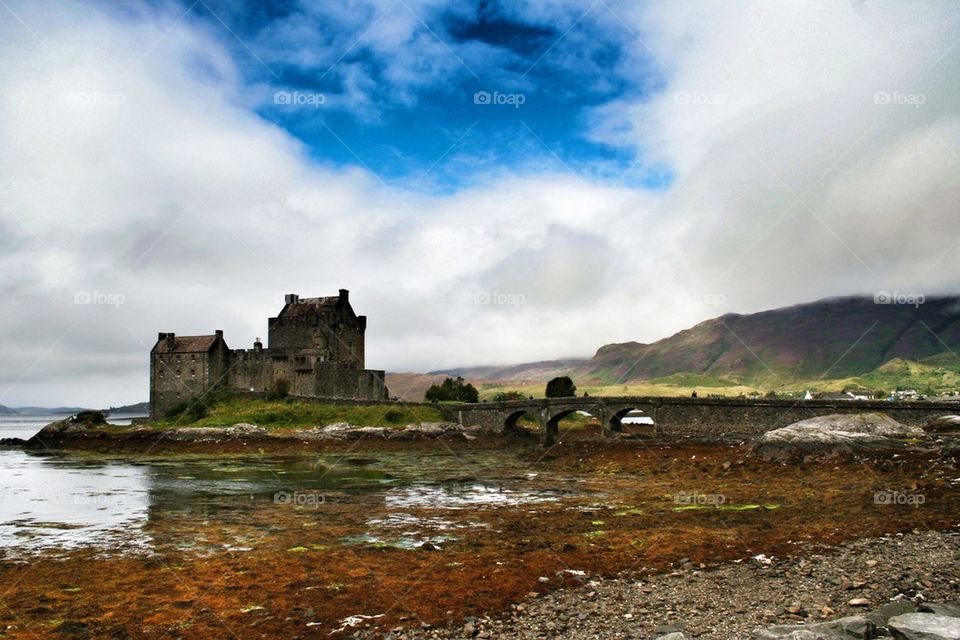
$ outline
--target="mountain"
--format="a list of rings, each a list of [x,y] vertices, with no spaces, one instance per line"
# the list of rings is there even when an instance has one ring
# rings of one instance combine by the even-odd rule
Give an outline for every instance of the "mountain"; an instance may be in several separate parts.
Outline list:
[[[921,305],[877,304],[872,297],[835,298],[747,315],[729,314],[699,323],[693,327],[651,344],[633,342],[605,345],[575,374],[576,378],[611,383],[658,378],[684,373],[744,380],[788,381],[794,379],[843,378],[868,374],[894,359],[960,364],[955,354],[960,351],[960,296],[929,298]]]
[[[17,413],[16,411],[8,407],[1,405],[0,406],[0,415],[16,415]]]
[[[422,390],[442,377],[460,375],[476,384],[514,381],[543,382],[557,375],[569,375],[579,384],[606,385],[645,381],[684,387],[755,385],[769,387],[823,380],[845,381],[889,389],[902,384],[960,389],[960,296],[931,297],[919,305],[876,303],[873,297],[852,296],[824,300],[750,314],[728,314],[706,321],[651,344],[632,342],[603,345],[591,359],[555,360],[505,366],[467,367],[435,371],[417,378],[415,374],[405,374],[404,386],[411,389],[406,399],[420,399]]]

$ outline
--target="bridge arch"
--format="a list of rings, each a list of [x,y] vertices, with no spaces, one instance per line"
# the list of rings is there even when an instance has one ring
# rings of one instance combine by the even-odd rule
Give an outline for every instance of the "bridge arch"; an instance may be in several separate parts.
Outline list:
[[[655,431],[656,427],[656,423],[653,416],[640,405],[634,406],[628,406],[624,405],[611,412],[608,423],[609,430],[616,433],[622,433],[624,425],[623,418],[647,418],[650,423],[630,421],[630,424],[649,424]],[[630,416],[631,413],[638,413],[643,415],[637,416]]]
[[[606,420],[607,412],[605,407],[600,404],[595,405],[588,405],[558,406],[552,411],[548,408],[543,422],[545,440],[549,444],[553,444],[560,434],[560,422],[566,418],[578,412],[585,414],[599,421],[602,430],[607,430]]]
[[[507,433],[517,432],[521,429],[518,424],[519,420],[525,416],[530,416],[536,419],[536,413],[527,408],[522,408],[512,411],[507,411],[506,415],[503,421],[503,430]]]

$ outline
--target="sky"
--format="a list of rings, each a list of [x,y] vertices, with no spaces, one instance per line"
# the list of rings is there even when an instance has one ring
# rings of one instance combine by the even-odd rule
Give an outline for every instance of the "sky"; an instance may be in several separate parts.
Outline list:
[[[201,0],[111,1],[0,0],[0,372],[0,404],[108,406],[147,399],[148,353],[160,330],[191,336],[223,329],[232,348],[249,347],[281,307],[284,293],[321,297],[348,288],[356,312],[367,315],[367,367],[392,371],[417,371],[592,355],[603,343],[657,340],[700,321],[729,312],[746,313],[838,295],[957,293],[960,278],[960,5],[949,0],[503,1],[412,0],[280,1]]]

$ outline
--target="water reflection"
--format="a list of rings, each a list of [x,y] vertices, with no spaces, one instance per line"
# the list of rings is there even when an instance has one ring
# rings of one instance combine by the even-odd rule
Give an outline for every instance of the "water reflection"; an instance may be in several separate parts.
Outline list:
[[[244,549],[257,542],[249,531],[269,531],[281,519],[274,507],[287,506],[306,519],[317,517],[296,504],[281,505],[278,495],[296,493],[321,497],[325,525],[337,518],[356,532],[350,540],[375,542],[387,538],[415,545],[427,539],[440,543],[461,529],[486,526],[479,522],[464,525],[439,515],[414,513],[420,510],[478,510],[559,500],[552,490],[524,488],[528,480],[520,459],[502,452],[461,455],[390,452],[376,457],[202,456],[105,457],[86,454],[57,455],[47,452],[1,450],[0,553],[13,556],[38,552],[48,553],[86,547],[115,551],[152,551],[165,544],[179,548]],[[198,533],[197,522],[213,522],[219,531],[240,530],[231,540],[207,541]],[[152,539],[158,523],[167,524],[161,540]],[[348,506],[362,518],[347,522]],[[461,476],[466,468],[477,473],[468,478]],[[376,509],[377,516],[367,515],[366,508]]]

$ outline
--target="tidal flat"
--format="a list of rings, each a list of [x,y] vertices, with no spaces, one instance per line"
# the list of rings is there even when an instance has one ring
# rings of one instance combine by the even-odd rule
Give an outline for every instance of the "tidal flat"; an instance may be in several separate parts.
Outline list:
[[[950,529],[960,522],[960,480],[954,463],[925,450],[791,464],[763,460],[751,455],[748,444],[671,441],[568,441],[551,448],[509,441],[486,443],[433,441],[391,446],[358,440],[330,450],[293,451],[185,452],[1,451],[7,478],[0,549],[0,636],[12,638],[53,637],[125,638],[342,637],[359,632],[461,625],[467,617],[505,614],[513,604],[597,577],[656,575],[686,564],[708,571],[755,556],[779,558],[812,554],[841,542],[890,533]],[[896,504],[876,497],[893,493],[923,497],[922,503]]]

